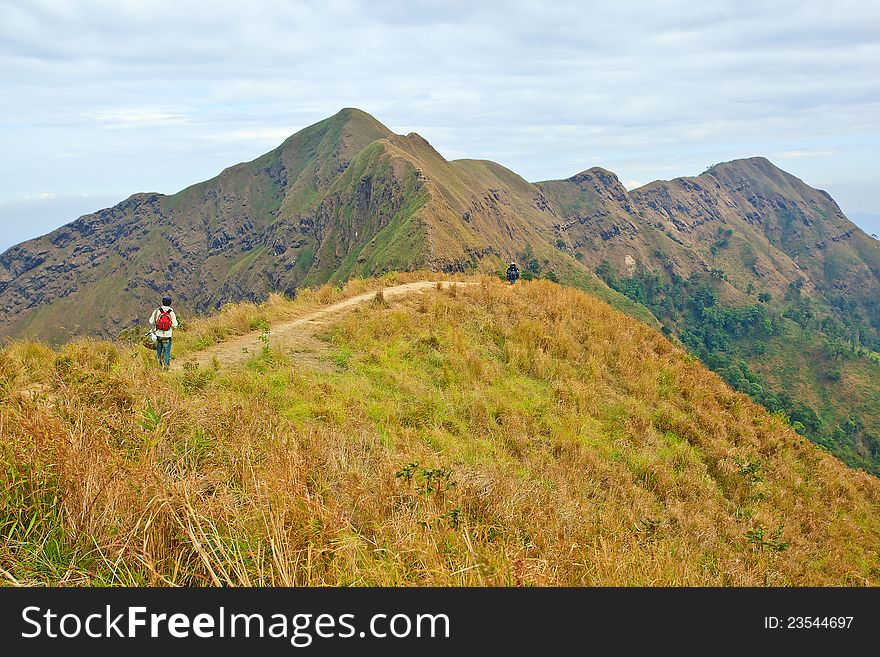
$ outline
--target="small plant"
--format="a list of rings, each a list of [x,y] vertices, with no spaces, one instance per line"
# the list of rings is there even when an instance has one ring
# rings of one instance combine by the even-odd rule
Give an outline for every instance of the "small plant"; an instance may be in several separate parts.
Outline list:
[[[759,550],[768,550],[776,552],[781,552],[789,548],[790,542],[781,540],[784,529],[784,524],[780,524],[777,528],[768,534],[766,529],[760,523],[757,526],[746,531],[746,539],[748,543],[754,546]]]
[[[717,231],[717,240],[711,245],[710,250],[711,254],[714,256],[719,252],[729,246],[729,239],[733,234],[732,229],[726,229],[719,227]]]
[[[463,513],[460,508],[456,507],[442,514],[440,519],[446,520],[450,529],[457,530],[460,526],[463,520]]]
[[[422,468],[418,471],[422,479],[421,485],[419,489],[422,494],[429,495],[435,493],[440,494],[448,491],[455,487],[455,482],[451,480],[452,471],[439,467],[437,468]]]
[[[763,477],[760,473],[761,462],[759,461],[750,462],[741,458],[736,458],[735,462],[739,469],[738,474],[752,483],[758,483],[763,481]]]
[[[418,524],[424,528],[446,525],[453,530],[458,529],[464,517],[461,508],[457,507],[440,512],[446,504],[445,494],[455,488],[456,484],[452,479],[452,471],[442,467],[431,468],[422,466],[417,462],[409,462],[395,473],[396,478],[403,480],[408,485],[412,484],[418,494],[424,497],[424,502],[417,503],[425,515]]]
[[[253,317],[249,320],[248,325],[249,329],[252,330],[268,331],[269,325],[265,318],[261,316],[256,316],[258,317]]]
[[[142,411],[142,418],[140,422],[141,427],[146,431],[151,432],[155,432],[158,428],[165,414],[161,407],[157,408],[152,405],[152,402],[148,401],[147,404],[147,408]]]
[[[263,343],[262,352],[265,356],[269,351],[269,333],[270,333],[268,324],[264,323],[265,324],[261,327],[261,331],[259,336],[259,340]]]
[[[388,306],[387,302],[384,295],[384,290],[381,289],[376,292],[374,297],[370,305],[375,308],[387,308]]]
[[[411,482],[419,466],[419,462],[410,462],[403,466],[400,470],[395,473],[395,477],[402,479],[407,483]]]
[[[195,391],[204,389],[215,376],[216,370],[205,369],[201,369],[198,363],[192,362],[187,362],[183,364],[183,373],[182,384],[185,391],[191,393]]]
[[[841,374],[840,370],[829,370],[826,374],[826,379],[833,382],[841,381]]]

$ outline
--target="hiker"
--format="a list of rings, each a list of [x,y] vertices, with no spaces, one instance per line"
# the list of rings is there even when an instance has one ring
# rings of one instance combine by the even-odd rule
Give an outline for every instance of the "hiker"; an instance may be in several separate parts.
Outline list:
[[[151,331],[156,337],[156,354],[160,367],[167,370],[170,366],[170,357],[172,341],[172,329],[178,327],[178,321],[175,313],[171,306],[172,299],[169,297],[163,297],[161,306],[152,312],[149,322],[151,327]]]
[[[509,266],[506,273],[506,277],[509,284],[514,284],[520,277],[520,270],[515,262],[510,262]]]

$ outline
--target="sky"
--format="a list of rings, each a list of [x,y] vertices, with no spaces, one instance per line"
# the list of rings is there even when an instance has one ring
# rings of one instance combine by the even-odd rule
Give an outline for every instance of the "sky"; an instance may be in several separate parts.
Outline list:
[[[533,181],[567,177],[595,165],[611,169],[629,189],[656,179],[698,174],[716,162],[760,155],[833,196],[847,215],[870,233],[880,233],[880,0],[668,1],[591,2],[389,1],[171,0],[0,0],[0,251],[141,191],[172,193],[274,148],[287,136],[346,107],[363,108],[397,133],[418,132],[446,157],[493,159]]]

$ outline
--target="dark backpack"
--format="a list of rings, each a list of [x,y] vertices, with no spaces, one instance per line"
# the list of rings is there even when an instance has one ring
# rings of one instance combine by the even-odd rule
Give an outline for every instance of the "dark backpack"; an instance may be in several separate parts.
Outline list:
[[[163,310],[161,307],[159,310],[159,314],[156,321],[156,330],[163,331],[167,331],[171,329],[172,325],[171,310]]]

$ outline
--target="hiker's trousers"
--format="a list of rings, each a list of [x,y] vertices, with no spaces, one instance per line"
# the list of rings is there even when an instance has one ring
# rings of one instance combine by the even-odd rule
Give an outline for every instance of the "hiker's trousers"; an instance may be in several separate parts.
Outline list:
[[[172,341],[172,338],[158,338],[156,344],[156,354],[160,365],[164,364],[165,368],[170,366],[170,357]]]

